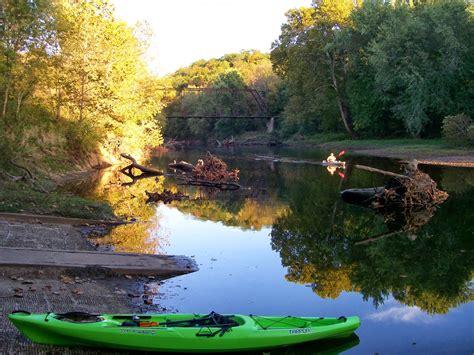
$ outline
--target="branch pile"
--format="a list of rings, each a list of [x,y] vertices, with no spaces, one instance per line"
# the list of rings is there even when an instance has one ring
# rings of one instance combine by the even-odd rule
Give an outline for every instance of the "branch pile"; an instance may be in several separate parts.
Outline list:
[[[406,178],[396,177],[392,178],[387,182],[383,193],[378,195],[372,205],[375,208],[383,207],[412,208],[430,208],[442,204],[449,196],[447,192],[437,189],[437,183],[431,179],[429,175],[417,170],[407,173]]]
[[[227,164],[218,158],[214,156],[208,151],[204,160],[200,160],[194,167],[192,171],[193,175],[195,179],[208,181],[213,182],[237,182],[239,179],[239,170],[237,169],[230,171],[227,170]]]

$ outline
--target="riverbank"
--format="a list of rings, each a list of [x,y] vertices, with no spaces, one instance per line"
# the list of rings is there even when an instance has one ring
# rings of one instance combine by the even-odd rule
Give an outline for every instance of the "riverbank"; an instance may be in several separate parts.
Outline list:
[[[446,143],[441,140],[431,140],[397,139],[395,140],[345,140],[333,142],[315,143],[304,143],[295,145],[318,148],[330,151],[339,152],[345,150],[347,154],[379,157],[406,160],[417,159],[421,164],[466,167],[474,167],[474,148],[470,147],[454,146]]]
[[[60,311],[109,312],[129,312],[133,310],[127,295],[126,279],[117,277],[106,279],[100,276],[74,276],[63,270],[59,272],[53,272],[39,268],[33,270],[17,267],[13,268],[1,268],[0,273],[0,354],[25,353],[53,353],[59,348],[46,345],[34,344],[26,340],[7,319],[7,314],[18,309],[34,312]],[[20,247],[58,249],[89,250],[94,249],[86,240],[77,229],[70,225],[66,224],[35,223],[31,220],[15,221],[0,219],[0,247],[7,247],[15,246]],[[60,353],[77,353],[77,350],[63,348]],[[100,353],[94,352],[85,351],[85,353]]]
[[[25,266],[1,266],[0,273],[0,354],[25,353],[54,353],[58,351],[67,354],[74,353],[101,354],[105,352],[86,349],[70,349],[32,343],[20,334],[7,319],[7,315],[15,310],[43,313],[50,311],[59,312],[79,311],[93,313],[131,313],[162,312],[166,310],[151,302],[161,282],[154,270],[150,271],[151,275],[134,275],[132,268],[128,274],[125,269],[124,274],[105,272],[97,268],[81,271],[72,265],[53,267],[32,267],[25,264]],[[33,249],[38,251],[49,250],[90,254],[96,249],[87,239],[87,231],[76,223],[97,223],[102,221],[75,220],[67,218],[6,214],[0,214],[0,249],[7,250],[11,248],[20,248],[27,251]],[[59,262],[55,259],[50,262]]]
[[[260,133],[256,132],[246,132],[245,134],[232,138],[232,143],[226,146],[234,146],[283,145],[298,148],[313,148],[337,153],[343,150],[349,155],[357,155],[378,157],[405,160],[416,159],[422,164],[462,167],[474,167],[474,147],[463,146],[450,143],[440,139],[349,139],[344,135],[339,134],[327,135],[320,135],[309,137],[295,136],[285,140],[281,140],[273,134]],[[198,142],[188,142],[190,146],[199,145]]]
[[[10,181],[0,180],[0,212],[27,213],[91,219],[114,220],[116,219],[112,209],[108,203],[101,201],[95,201],[79,197],[72,194],[54,190],[58,187],[51,180],[43,180],[37,184],[47,185],[48,189],[40,190],[29,182],[17,181],[18,182]]]

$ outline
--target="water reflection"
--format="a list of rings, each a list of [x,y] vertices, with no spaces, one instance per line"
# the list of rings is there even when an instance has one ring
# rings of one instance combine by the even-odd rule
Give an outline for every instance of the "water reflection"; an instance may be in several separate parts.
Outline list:
[[[70,191],[92,199],[104,200],[108,202],[117,216],[127,219],[133,218],[137,223],[118,226],[111,230],[105,237],[93,239],[98,246],[105,245],[111,245],[116,252],[132,252],[153,254],[161,250],[161,244],[165,242],[163,239],[151,238],[149,233],[153,230],[159,229],[159,218],[156,214],[154,206],[146,204],[147,197],[145,191],[163,191],[164,177],[160,176],[136,180],[134,184],[129,184],[130,178],[116,170],[100,170],[98,174],[68,186]]]
[[[389,235],[390,230],[399,230],[399,221],[393,220],[389,221],[364,209],[353,206],[341,205],[333,198],[337,191],[321,181],[315,181],[309,173],[294,183],[289,196],[289,212],[276,220],[271,231],[272,247],[279,252],[284,266],[288,267],[287,280],[311,285],[317,295],[324,298],[337,298],[342,291],[357,291],[378,306],[390,295],[406,305],[415,306],[428,313],[446,313],[449,309],[472,299],[470,284],[474,262],[471,253],[474,225],[465,221],[473,218],[471,206],[474,202],[473,194],[464,194],[451,199],[435,215],[429,223],[425,219],[418,229]],[[388,238],[372,238],[370,243],[359,242],[375,235],[384,235]]]
[[[340,189],[352,187],[381,186],[384,178],[370,173],[351,169],[351,162],[363,163],[387,170],[394,170],[397,166],[393,161],[358,158],[349,159],[344,179],[337,179],[329,174],[325,168],[312,164],[296,164],[256,160],[253,153],[236,151],[232,153],[216,152],[230,167],[241,169],[241,183],[245,188],[238,192],[220,192],[212,195],[197,187],[179,186],[172,177],[159,177],[139,180],[133,185],[123,186],[124,178],[117,172],[108,172],[80,188],[86,195],[109,201],[118,215],[136,217],[141,223],[117,228],[101,242],[113,244],[116,250],[148,253],[169,251],[170,233],[162,228],[163,219],[155,205],[145,203],[147,198],[145,191],[161,192],[165,189],[189,195],[192,199],[171,203],[170,207],[205,223],[197,225],[203,235],[213,231],[212,222],[229,227],[238,227],[242,233],[270,230],[271,247],[281,260],[286,280],[295,284],[308,285],[317,296],[323,299],[336,299],[348,292],[356,292],[377,307],[392,298],[407,306],[388,309],[385,313],[372,316],[373,322],[388,317],[410,319],[418,314],[445,314],[451,309],[472,300],[471,280],[474,263],[472,251],[474,232],[474,210],[474,173],[468,170],[432,168],[429,172],[442,188],[450,192],[451,198],[430,216],[416,216],[416,228],[403,229],[407,222],[406,217],[387,218],[365,209],[344,204],[339,197]],[[170,152],[153,160],[154,165],[164,169],[171,160],[195,161],[204,155],[202,151]],[[232,235],[231,229],[220,228],[208,245],[217,254],[219,241]],[[311,156],[301,152],[301,158],[320,161],[323,156]],[[188,229],[178,238],[188,238],[185,233],[197,234],[197,230]],[[264,243],[254,247],[256,253],[263,253]],[[243,260],[235,260],[237,269],[246,266]],[[246,239],[240,243],[254,243]],[[177,250],[181,255],[187,251]],[[239,283],[248,282],[242,278]]]

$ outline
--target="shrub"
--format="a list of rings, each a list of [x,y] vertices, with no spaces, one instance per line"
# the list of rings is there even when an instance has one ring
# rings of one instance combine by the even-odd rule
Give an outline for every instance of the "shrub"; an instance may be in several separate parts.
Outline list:
[[[73,122],[65,121],[63,127],[64,131],[64,135],[66,139],[67,145],[68,150],[75,155],[79,155],[93,151],[97,148],[97,143],[101,140],[96,128],[89,123],[85,121],[79,122],[77,121]]]
[[[467,132],[467,136],[468,142],[469,143],[472,145],[474,145],[474,124],[471,124],[468,128]]]
[[[446,116],[443,121],[442,130],[443,137],[448,140],[462,143],[466,143],[470,140],[469,136],[471,136],[471,139],[474,138],[474,130],[472,127],[472,121],[470,117],[464,114],[458,114],[456,115]]]

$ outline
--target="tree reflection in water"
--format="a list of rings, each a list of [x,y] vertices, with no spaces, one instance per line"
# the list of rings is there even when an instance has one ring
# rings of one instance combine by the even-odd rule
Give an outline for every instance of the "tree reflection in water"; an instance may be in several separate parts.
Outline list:
[[[399,301],[410,306],[417,306],[428,313],[447,313],[449,309],[472,299],[471,281],[473,268],[472,241],[474,235],[473,216],[474,191],[452,196],[435,214],[423,219],[412,215],[407,218],[417,218],[416,228],[406,228],[407,223],[414,223],[401,214],[388,219],[359,207],[337,204],[337,190],[328,192],[328,185],[321,181],[301,179],[291,189],[288,212],[276,220],[271,231],[272,248],[280,253],[283,265],[288,268],[287,280],[310,285],[317,295],[324,298],[335,298],[345,291],[356,291],[361,293],[366,300],[371,299],[376,306],[381,305],[390,294]],[[374,235],[387,236],[386,238],[375,238],[367,243],[359,243]]]

